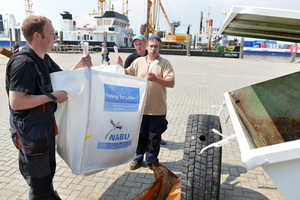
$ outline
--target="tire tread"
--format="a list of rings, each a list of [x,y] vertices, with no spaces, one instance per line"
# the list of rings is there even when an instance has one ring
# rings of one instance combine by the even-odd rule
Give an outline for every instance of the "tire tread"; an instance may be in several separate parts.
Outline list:
[[[188,121],[186,131],[185,144],[183,160],[182,178],[181,189],[181,200],[187,200],[200,199],[219,200],[221,165],[222,149],[213,147],[204,151],[201,156],[199,151],[212,143],[222,140],[220,136],[212,132],[213,127],[221,132],[221,127],[219,117],[214,115],[206,115],[196,114],[194,115],[190,115]],[[204,141],[200,140],[200,136],[203,136],[207,139]]]

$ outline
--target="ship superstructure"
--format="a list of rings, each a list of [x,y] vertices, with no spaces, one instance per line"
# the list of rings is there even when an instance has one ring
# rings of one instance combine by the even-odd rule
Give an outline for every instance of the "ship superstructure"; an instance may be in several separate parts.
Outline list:
[[[62,18],[62,24],[60,36],[60,40],[65,44],[74,45],[78,45],[81,41],[85,41],[89,42],[89,45],[94,46],[101,45],[103,42],[107,44],[107,47],[111,47],[115,46],[122,47],[127,47],[131,46],[131,43],[133,32],[132,28],[127,28],[129,24],[129,21],[127,16],[114,11],[111,8],[102,15],[97,15],[93,17],[96,21],[96,25],[94,26],[87,24],[82,27],[78,27],[76,22],[73,18],[71,13],[67,11],[61,14]]]

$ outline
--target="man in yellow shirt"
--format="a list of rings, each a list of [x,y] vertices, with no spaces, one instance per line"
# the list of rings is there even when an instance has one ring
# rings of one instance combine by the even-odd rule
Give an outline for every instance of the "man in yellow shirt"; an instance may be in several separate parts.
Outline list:
[[[148,54],[147,56],[138,58],[132,62],[132,64],[125,70],[125,74],[148,79],[148,91],[141,126],[138,145],[136,153],[137,153],[135,160],[130,163],[130,169],[133,170],[139,168],[144,159],[144,155],[146,152],[146,165],[152,170],[152,166],[151,162],[159,162],[158,157],[160,148],[161,132],[165,119],[167,111],[166,98],[166,88],[168,87],[173,88],[175,83],[174,71],[169,61],[161,57],[159,53],[162,47],[160,38],[156,35],[150,36],[147,44]],[[149,72],[149,65],[156,60],[160,61],[153,67],[151,72]],[[117,64],[123,65],[122,59],[119,56],[116,61]]]

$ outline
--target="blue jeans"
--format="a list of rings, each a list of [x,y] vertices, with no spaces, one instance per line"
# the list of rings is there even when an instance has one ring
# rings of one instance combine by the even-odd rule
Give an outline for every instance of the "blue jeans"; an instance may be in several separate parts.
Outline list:
[[[160,149],[161,131],[166,115],[143,115],[140,131],[138,146],[136,152],[137,155],[135,161],[139,163],[143,162],[144,155],[146,152],[146,165],[151,165],[151,162],[159,162],[158,157],[158,156]]]

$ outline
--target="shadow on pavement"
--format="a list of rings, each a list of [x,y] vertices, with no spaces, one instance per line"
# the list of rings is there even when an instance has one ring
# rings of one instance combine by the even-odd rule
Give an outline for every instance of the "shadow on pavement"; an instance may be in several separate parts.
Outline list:
[[[177,173],[181,173],[182,167],[182,159],[177,161],[171,162],[161,162],[159,163],[163,165],[170,170],[178,176],[179,176],[181,175]]]
[[[236,199],[241,200],[246,199],[265,200],[269,200],[269,198],[258,192],[250,189],[237,186],[236,185],[240,183],[237,179],[237,178],[241,176],[241,174],[247,173],[248,170],[246,168],[242,166],[226,164],[227,163],[222,163],[222,175],[227,174],[229,174],[223,183],[221,181],[220,194],[220,199],[225,200],[234,200]],[[275,188],[269,188],[272,189],[277,189]]]
[[[98,200],[105,200],[109,199],[114,200],[129,200],[133,199],[135,197],[145,189],[151,186],[155,179],[154,180],[154,175],[152,171],[150,170],[146,173],[126,172],[114,182],[109,187]]]
[[[184,148],[184,142],[177,142],[169,141],[168,139],[162,138],[165,140],[166,144],[164,145],[160,145],[161,148],[166,148],[170,150],[183,150]]]

